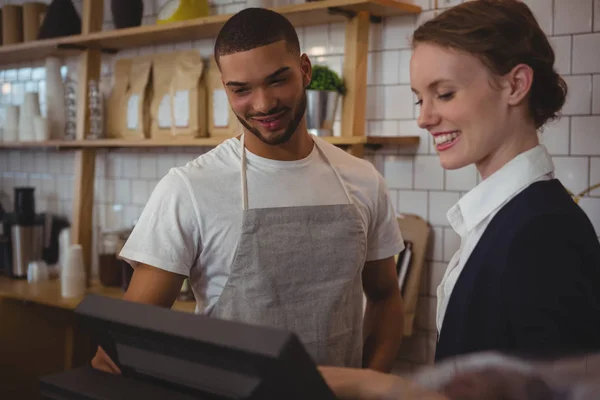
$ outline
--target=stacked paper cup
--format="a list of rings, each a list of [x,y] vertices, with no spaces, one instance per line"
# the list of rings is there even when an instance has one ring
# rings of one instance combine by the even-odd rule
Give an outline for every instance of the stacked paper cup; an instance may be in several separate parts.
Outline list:
[[[61,284],[61,294],[63,298],[77,297],[85,295],[86,285],[86,279],[83,261],[82,247],[78,244],[75,244],[70,247],[66,262],[63,266],[60,274]]]

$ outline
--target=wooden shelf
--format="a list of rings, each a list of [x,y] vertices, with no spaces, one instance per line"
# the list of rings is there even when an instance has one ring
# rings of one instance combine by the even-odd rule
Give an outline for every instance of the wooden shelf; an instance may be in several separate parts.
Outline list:
[[[89,48],[117,50],[154,45],[159,45],[214,37],[232,14],[218,15],[161,25],[149,25],[124,29],[100,32],[91,34],[79,41],[79,44]],[[353,15],[360,11],[368,11],[371,15],[379,17],[419,13],[422,8],[393,0],[323,0],[274,8],[278,12],[286,16],[294,26],[299,27],[346,21],[347,15]]]
[[[36,41],[13,45],[0,46],[0,66],[18,62],[37,61],[49,56],[64,56],[75,55],[85,49],[99,49],[111,52],[131,48],[182,42],[206,38],[214,37],[232,14],[223,14],[167,24],[145,25],[138,27],[111,30],[82,35]],[[297,27],[309,26],[343,21],[361,11],[367,11],[374,18],[386,17],[398,15],[416,14],[422,11],[420,7],[393,0],[322,0],[273,8],[284,15]]]
[[[0,46],[0,65],[6,65],[15,63],[39,61],[51,56],[63,57],[67,56],[78,55],[80,52],[74,43],[80,36],[72,36],[54,39],[49,39],[34,41],[18,44]]]
[[[153,148],[176,147],[213,147],[219,145],[228,138],[212,137],[209,138],[161,140],[153,139],[137,140],[115,139],[63,141],[59,140],[39,142],[0,142],[0,149],[39,148],[73,149],[82,148]],[[416,136],[392,137],[368,136],[358,136],[354,137],[322,137],[328,142],[338,146],[349,146],[363,144],[367,146],[381,146],[385,145],[402,146],[415,146],[419,144],[420,138]]]

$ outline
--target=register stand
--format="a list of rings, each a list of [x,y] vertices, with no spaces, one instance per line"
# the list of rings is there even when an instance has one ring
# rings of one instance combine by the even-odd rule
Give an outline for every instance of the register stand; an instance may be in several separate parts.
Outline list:
[[[315,364],[295,334],[289,332],[170,310],[164,308],[89,294],[76,309],[78,319],[121,369],[121,375],[105,373],[86,366],[43,377],[40,382],[41,399],[56,400],[94,400],[167,399],[171,400],[220,399],[268,400],[275,399],[320,399],[327,400],[336,398],[319,373]]]

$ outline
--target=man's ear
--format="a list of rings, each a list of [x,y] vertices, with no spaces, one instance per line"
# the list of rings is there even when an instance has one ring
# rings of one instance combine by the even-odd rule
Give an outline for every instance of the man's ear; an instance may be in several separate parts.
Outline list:
[[[310,83],[312,79],[312,65],[309,58],[306,54],[302,54],[300,58],[300,63],[302,74],[303,81],[303,85],[306,89]]]

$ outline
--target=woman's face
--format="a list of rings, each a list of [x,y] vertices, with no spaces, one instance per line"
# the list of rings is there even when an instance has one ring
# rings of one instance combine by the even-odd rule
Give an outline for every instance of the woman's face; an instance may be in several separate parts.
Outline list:
[[[482,177],[486,178],[485,165],[497,157],[499,151],[503,153],[506,143],[510,138],[508,122],[511,110],[509,104],[510,88],[504,87],[501,79],[496,79],[479,59],[469,54],[427,43],[420,43],[414,48],[410,64],[410,76],[413,91],[417,96],[420,107],[418,125],[432,135],[443,169],[459,169],[475,162]]]

